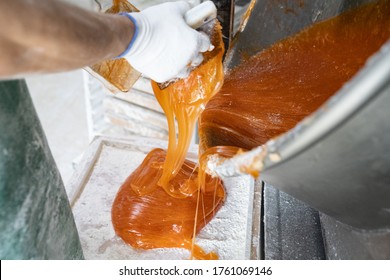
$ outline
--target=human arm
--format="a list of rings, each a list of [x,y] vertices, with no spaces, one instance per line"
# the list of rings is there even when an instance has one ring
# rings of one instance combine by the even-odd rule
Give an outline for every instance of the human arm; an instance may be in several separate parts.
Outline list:
[[[126,49],[134,33],[134,25],[127,17],[92,12],[58,1],[30,0],[0,0],[0,77],[7,77],[22,76],[27,73],[46,72],[56,72],[79,68],[96,63],[100,61],[118,56]]]
[[[185,14],[191,7],[187,2],[181,1],[163,4],[149,8],[139,13],[130,13],[131,17],[103,14],[90,12],[58,1],[30,0],[0,0],[0,72],[0,77],[20,75],[36,72],[53,72],[74,69],[94,64],[103,60],[123,55],[135,69],[158,82],[163,82],[173,78],[179,78],[187,76],[190,66],[196,66],[202,62],[203,58],[201,54],[211,48],[210,39],[204,34],[200,33],[188,26],[184,18]]]

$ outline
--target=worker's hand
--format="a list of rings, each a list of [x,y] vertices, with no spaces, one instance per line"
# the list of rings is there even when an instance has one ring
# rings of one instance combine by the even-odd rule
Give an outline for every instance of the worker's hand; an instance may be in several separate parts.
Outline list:
[[[157,82],[161,83],[174,78],[184,78],[188,76],[190,67],[198,66],[203,60],[202,53],[212,48],[210,41],[207,35],[199,32],[188,26],[184,19],[184,15],[191,7],[187,2],[179,1],[166,3],[148,8],[138,13],[131,13],[126,15],[134,22],[136,28],[135,33],[127,51],[120,56],[126,58],[135,69]]]

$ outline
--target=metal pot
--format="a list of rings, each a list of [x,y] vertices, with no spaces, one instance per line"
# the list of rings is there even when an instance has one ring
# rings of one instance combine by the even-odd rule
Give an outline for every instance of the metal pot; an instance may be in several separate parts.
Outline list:
[[[322,107],[291,130],[277,138],[265,144],[268,152],[262,174],[262,179],[277,188],[303,201],[322,212],[348,225],[362,229],[383,229],[390,228],[390,41],[379,52],[367,62],[366,66]],[[246,26],[238,36],[233,47],[228,55],[227,66],[232,67],[240,62],[240,53],[253,54],[275,42],[298,31],[315,22],[338,14],[350,8],[370,1],[340,1],[329,3],[322,1],[305,1],[304,6],[300,7],[298,1],[252,1],[252,14],[247,19]],[[284,12],[287,5],[296,12],[288,14]]]

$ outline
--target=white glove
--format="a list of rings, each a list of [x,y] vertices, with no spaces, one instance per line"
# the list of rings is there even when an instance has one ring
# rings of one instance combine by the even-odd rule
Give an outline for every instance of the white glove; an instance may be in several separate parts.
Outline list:
[[[135,26],[135,33],[127,51],[120,56],[126,58],[135,69],[158,83],[162,83],[175,78],[183,78],[187,77],[190,71],[189,67],[196,67],[203,61],[203,57],[201,53],[213,48],[207,35],[199,32],[188,26],[184,19],[184,15],[191,7],[189,3],[182,1],[177,2],[169,2],[148,8],[138,13],[124,14],[131,19]]]

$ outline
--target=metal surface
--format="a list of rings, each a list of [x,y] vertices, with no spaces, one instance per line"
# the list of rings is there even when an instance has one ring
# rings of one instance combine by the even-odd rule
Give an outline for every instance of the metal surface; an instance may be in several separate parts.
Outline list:
[[[275,140],[267,143],[268,154],[278,154],[280,161],[276,162],[267,157],[265,163],[265,169],[262,174],[263,179],[284,191],[342,222],[358,228],[367,229],[381,229],[390,227],[390,91],[390,41],[368,64],[360,73],[343,87],[337,95],[332,98],[318,111],[300,123],[297,127]]]
[[[225,50],[228,50],[231,42],[234,22],[234,14],[235,0],[212,0],[215,4],[217,8],[218,12],[217,13],[217,18],[221,24],[222,26],[223,39],[225,46]]]
[[[326,215],[320,213],[320,218],[323,230],[324,241],[326,254],[328,259],[390,259],[390,230],[370,231],[360,231],[337,221]]]
[[[262,178],[273,185],[325,213],[345,223],[358,228],[369,229],[390,228],[390,152],[390,113],[388,109],[390,105],[390,41],[367,63],[367,65],[333,97],[316,112],[304,120],[292,130],[274,140],[267,142],[265,147],[256,149],[225,162],[227,166],[221,165],[222,171],[233,175],[245,165],[243,161],[247,162],[247,166],[258,167],[257,172],[264,167]],[[266,151],[267,155],[261,155]]]
[[[226,62],[229,68],[233,67],[239,64],[244,57],[248,57],[268,47],[278,41],[292,35],[316,22],[324,20],[337,15],[347,10],[365,3],[374,2],[369,0],[358,0],[354,1],[342,0],[325,1],[321,0],[305,1],[283,1],[261,0],[252,0],[250,11],[247,15],[246,23],[241,28],[241,32],[238,33],[233,40],[231,48],[227,56]]]
[[[308,206],[302,202],[269,185],[265,184],[263,196],[264,202],[264,258],[270,260],[297,259],[301,260],[306,259],[325,259],[325,254],[318,211]]]
[[[390,53],[390,41],[367,63],[363,69],[320,109],[297,125],[294,129],[274,140],[267,142],[266,147],[267,155],[264,162],[263,179],[279,189],[344,223],[363,229],[379,229],[390,228],[390,121]],[[258,0],[251,8],[251,15],[242,31],[237,37],[227,59],[228,67],[233,67],[239,63],[243,56],[247,57],[269,46],[277,41],[293,34],[314,23],[339,14],[344,11],[370,1],[272,1]]]

